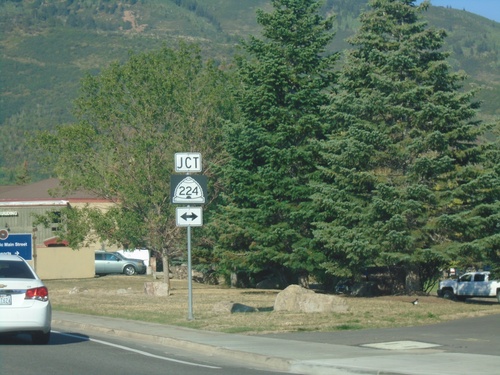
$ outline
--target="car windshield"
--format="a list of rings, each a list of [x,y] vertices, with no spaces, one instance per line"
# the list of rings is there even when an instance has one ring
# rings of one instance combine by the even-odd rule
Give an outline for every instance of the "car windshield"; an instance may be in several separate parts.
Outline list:
[[[0,278],[15,278],[32,279],[36,279],[33,273],[29,268],[24,262],[18,261],[0,260]]]
[[[466,274],[460,277],[460,281],[465,282],[470,282],[472,279],[472,275],[470,274]]]

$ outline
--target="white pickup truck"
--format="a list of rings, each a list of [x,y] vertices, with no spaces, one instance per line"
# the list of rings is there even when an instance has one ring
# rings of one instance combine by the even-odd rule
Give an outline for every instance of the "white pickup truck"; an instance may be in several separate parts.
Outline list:
[[[437,292],[438,296],[449,299],[456,299],[462,301],[468,298],[478,297],[485,298],[490,297],[495,298],[495,296],[500,304],[500,281],[490,280],[490,272],[470,272],[462,275],[457,279],[448,279],[439,282],[439,288]]]

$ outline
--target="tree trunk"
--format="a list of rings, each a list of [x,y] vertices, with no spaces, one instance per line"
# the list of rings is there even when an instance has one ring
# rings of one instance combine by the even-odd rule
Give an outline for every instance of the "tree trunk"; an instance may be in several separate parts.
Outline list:
[[[406,275],[405,281],[405,285],[406,293],[410,295],[421,291],[421,285],[420,278],[415,270],[409,270]]]
[[[153,280],[156,280],[156,274],[157,270],[156,263],[156,257],[150,256],[149,261],[151,272],[151,273]]]
[[[298,279],[298,283],[300,286],[304,288],[309,289],[309,278],[307,273],[305,272],[303,272],[299,274]]]
[[[168,295],[170,295],[171,286],[170,281],[170,274],[169,261],[168,256],[164,250],[162,253],[163,270],[164,276],[163,281],[167,286],[168,291]]]

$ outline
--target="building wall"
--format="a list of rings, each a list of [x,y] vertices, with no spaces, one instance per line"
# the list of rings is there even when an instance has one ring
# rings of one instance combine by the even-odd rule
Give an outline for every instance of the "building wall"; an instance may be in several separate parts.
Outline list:
[[[62,201],[51,204],[33,204],[14,202],[0,202],[0,229],[5,229],[11,234],[20,233],[33,235],[33,260],[28,261],[42,279],[66,279],[95,277],[94,251],[105,245],[98,243],[76,250],[62,246],[45,246],[44,241],[54,237],[59,223],[52,223],[46,228],[41,225],[33,228],[34,215],[42,215],[50,211],[58,211],[67,206],[67,202]],[[103,210],[108,210],[112,203],[93,203],[92,206]],[[81,208],[89,202],[75,202],[70,206]]]
[[[53,223],[47,228],[39,224],[36,228],[33,227],[33,223],[35,219],[34,215],[42,215],[50,211],[58,211],[67,206],[63,204],[58,205],[42,206],[4,206],[0,205],[0,229],[5,229],[9,231],[9,233],[23,233],[27,234],[34,233],[33,242],[38,245],[43,244],[43,241],[54,236],[57,229],[58,223]]]
[[[74,250],[68,247],[37,247],[35,255],[34,253],[33,261],[30,262],[41,279],[62,279],[85,278],[92,278],[95,276],[94,255],[95,248],[83,248],[78,250]]]

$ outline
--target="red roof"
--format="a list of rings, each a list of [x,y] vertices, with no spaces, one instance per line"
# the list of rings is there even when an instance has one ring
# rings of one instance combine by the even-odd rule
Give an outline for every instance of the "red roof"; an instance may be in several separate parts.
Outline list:
[[[30,201],[59,200],[66,200],[70,202],[103,201],[109,201],[94,194],[87,192],[80,191],[67,195],[62,193],[55,196],[50,193],[56,191],[60,186],[60,180],[56,178],[50,178],[27,185],[10,185],[0,186],[0,202],[8,202],[19,201],[26,202]]]
[[[59,237],[52,237],[47,239],[43,242],[46,247],[52,247],[61,246],[65,246],[65,247],[69,246],[69,242],[66,240],[61,240],[57,238]]]

